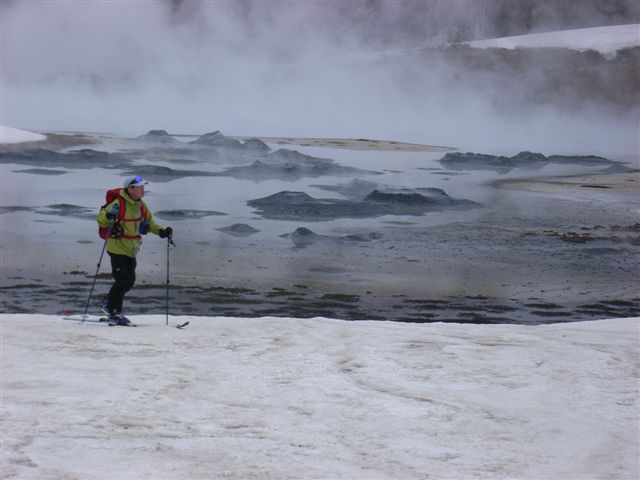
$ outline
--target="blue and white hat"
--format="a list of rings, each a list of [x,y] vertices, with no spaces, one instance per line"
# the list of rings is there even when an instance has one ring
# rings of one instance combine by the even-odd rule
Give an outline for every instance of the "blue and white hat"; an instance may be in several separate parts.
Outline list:
[[[125,180],[124,184],[124,188],[126,189],[130,187],[136,187],[143,186],[149,184],[140,176],[134,176],[136,177],[131,177]]]

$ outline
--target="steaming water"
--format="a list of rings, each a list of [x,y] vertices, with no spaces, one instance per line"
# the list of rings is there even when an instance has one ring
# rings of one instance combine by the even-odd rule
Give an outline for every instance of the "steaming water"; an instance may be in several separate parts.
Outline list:
[[[634,270],[635,250],[608,258],[591,258],[541,234],[544,229],[556,229],[561,232],[582,226],[611,225],[632,225],[637,217],[637,201],[626,207],[615,202],[586,200],[560,192],[551,195],[494,188],[489,182],[498,179],[582,173],[594,170],[577,166],[549,167],[533,171],[514,170],[507,175],[485,172],[440,175],[439,153],[376,152],[299,147],[302,153],[334,160],[341,165],[382,172],[382,175],[356,175],[358,179],[404,188],[438,187],[454,198],[466,198],[484,204],[484,208],[466,211],[429,212],[421,216],[387,216],[365,219],[340,219],[318,222],[268,220],[261,217],[245,202],[285,190],[305,192],[316,198],[343,198],[339,193],[320,189],[316,186],[348,183],[353,177],[303,178],[295,181],[269,180],[260,182],[222,177],[191,177],[149,184],[146,199],[153,212],[168,210],[202,210],[224,212],[224,216],[208,216],[195,220],[156,220],[174,228],[177,247],[171,253],[171,274],[174,283],[210,286],[250,286],[265,289],[302,283],[323,285],[324,291],[363,292],[438,298],[449,295],[488,295],[504,298],[542,295],[548,299],[590,297],[627,298]],[[101,246],[92,212],[88,219],[29,212],[2,213],[2,285],[39,281],[56,287],[71,279],[62,272],[81,271],[93,274]],[[110,169],[65,170],[65,175],[45,176],[22,173],[23,165],[2,164],[2,206],[39,207],[60,203],[83,206],[95,213],[103,202],[105,189],[120,185],[125,177]],[[166,274],[166,244],[151,234],[145,238],[139,257],[139,281],[162,284]],[[318,234],[336,236],[377,234],[378,239],[358,244],[343,243],[299,249],[288,239],[279,237],[302,226]],[[246,238],[233,237],[217,229],[237,223],[247,224],[261,231]],[[185,169],[220,171],[231,165],[201,161],[187,165],[142,161]],[[113,136],[104,149],[115,151],[127,144]],[[521,242],[532,233],[541,237],[542,244]],[[569,293],[561,288],[569,281],[576,284]],[[109,271],[107,258],[101,271]]]

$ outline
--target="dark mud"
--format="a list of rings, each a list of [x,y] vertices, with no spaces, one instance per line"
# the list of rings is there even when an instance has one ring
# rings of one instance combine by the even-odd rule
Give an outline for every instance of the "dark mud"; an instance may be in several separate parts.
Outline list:
[[[252,227],[246,224],[234,224],[224,227],[216,229],[232,236],[242,238],[250,236],[260,232],[260,230]]]
[[[304,248],[317,243],[324,243],[342,245],[346,243],[355,243],[366,242],[380,238],[381,235],[377,233],[370,233],[367,237],[360,235],[332,236],[326,235],[320,235],[305,227],[300,227],[293,232],[281,235],[280,237],[288,239],[292,241],[296,248]]]
[[[152,165],[143,165],[123,171],[123,175],[128,176],[140,175],[148,181],[153,182],[166,182],[189,177],[210,177],[217,176],[217,174],[211,172],[195,170],[180,170],[164,166]]]
[[[487,154],[452,152],[444,155],[439,161],[445,168],[456,171],[490,170],[502,174],[506,174],[517,168],[528,170],[538,170],[550,165],[575,165],[589,167],[605,166],[618,169],[624,167],[618,163],[599,156],[578,156],[552,155],[548,157],[540,153],[521,152],[512,157],[488,155]]]
[[[75,150],[68,153],[63,153],[39,148],[38,149],[19,151],[8,150],[3,146],[0,152],[0,163],[9,163],[47,168],[57,168],[80,169],[95,168],[118,169],[124,169],[131,165],[132,161],[123,155],[88,149]]]
[[[96,209],[70,204],[54,204],[49,206],[39,207],[11,206],[6,206],[0,207],[0,214],[16,212],[30,212],[39,214],[81,219],[86,220],[95,220],[97,212]]]
[[[67,174],[67,172],[63,170],[59,170],[42,168],[33,168],[35,169],[30,169],[16,170],[13,172],[18,173],[23,173],[37,175],[42,175],[55,176]]]
[[[277,161],[278,163],[268,163],[258,160],[254,161],[251,165],[231,167],[221,172],[214,174],[214,176],[227,176],[239,179],[250,180],[258,182],[275,179],[292,182],[304,178],[317,178],[323,176],[379,175],[379,172],[363,170],[350,167],[341,166],[336,164],[331,161],[324,161],[321,159],[315,159],[309,160],[310,156],[306,159]],[[274,160],[270,158],[271,162]]]
[[[159,211],[154,214],[158,218],[166,220],[190,220],[199,219],[210,216],[223,216],[228,214],[216,211],[200,210],[191,210],[181,209],[179,210],[163,210]]]
[[[408,192],[402,189],[382,191],[373,190],[361,201],[334,199],[329,198],[317,199],[303,192],[284,191],[267,197],[251,200],[246,203],[250,206],[256,208],[258,214],[268,219],[281,220],[308,221],[327,221],[342,218],[372,218],[388,215],[422,215],[427,212],[451,209],[469,209],[482,207],[478,203],[463,199],[459,200],[451,198],[443,191],[439,189],[418,189],[420,193],[416,191]]]
[[[371,195],[395,195],[397,201],[408,203],[413,199],[417,202],[428,203],[445,207],[460,206],[465,204],[469,206],[480,206],[477,204],[469,203],[465,200],[455,200],[448,196],[444,190],[437,188],[400,188],[380,183],[358,179],[354,179],[349,182],[336,185],[314,184],[310,186],[320,189],[339,193],[350,200],[357,201],[362,201],[367,199]]]
[[[640,297],[625,299],[603,299],[587,303],[555,304],[533,296],[523,301],[515,299],[503,299],[484,296],[449,296],[441,298],[424,298],[401,295],[385,296],[369,290],[365,295],[346,294],[332,291],[320,292],[302,284],[258,290],[249,288],[234,287],[174,285],[170,285],[170,313],[174,315],[229,316],[282,316],[302,318],[323,317],[351,320],[383,320],[416,323],[441,322],[490,324],[539,324],[640,316]],[[0,287],[0,311],[17,313],[76,314],[83,311],[92,280],[88,272],[68,272],[69,279],[56,287],[31,281],[14,280],[14,284]],[[164,312],[166,299],[166,284],[140,283],[126,296],[126,313],[130,315]],[[112,283],[103,274],[97,283],[98,298],[94,300],[90,313],[99,313],[99,301]]]

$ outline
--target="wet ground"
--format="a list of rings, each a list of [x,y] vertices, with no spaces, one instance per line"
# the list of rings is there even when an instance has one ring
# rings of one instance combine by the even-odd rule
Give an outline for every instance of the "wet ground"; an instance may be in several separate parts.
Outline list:
[[[617,299],[588,300],[588,303],[554,303],[535,296],[524,299],[512,298],[508,299],[482,296],[442,296],[435,298],[413,297],[399,293],[387,298],[368,292],[364,295],[337,293],[318,293],[305,284],[296,284],[288,288],[276,287],[262,291],[240,287],[218,287],[169,285],[170,311],[172,315],[233,316],[243,317],[276,316],[301,318],[324,317],[351,320],[383,320],[418,323],[435,322],[480,323],[519,323],[534,324],[610,318],[635,317],[640,314],[640,297],[629,297],[625,300]],[[63,282],[61,286],[51,287],[37,283],[17,283],[10,287],[3,287],[3,311],[9,313],[53,313],[69,315],[84,311],[87,300],[78,295],[78,291],[90,291],[92,276],[76,272],[77,279]],[[128,310],[136,314],[165,312],[167,285],[141,283],[127,296]],[[103,275],[98,282],[98,290],[104,292],[109,288],[110,281]],[[90,313],[97,312],[98,299],[94,299]],[[20,292],[19,298],[10,299],[14,293]]]
[[[188,165],[185,151],[177,158],[149,148],[151,160],[124,151],[114,139],[101,139],[102,144],[91,148],[117,153],[117,163],[105,168],[72,167],[56,158],[34,170],[21,163],[2,162],[2,211],[0,312],[83,313],[102,246],[92,219],[107,187],[121,183],[123,174],[142,166],[181,166],[176,177],[150,185],[146,199],[161,223],[174,227],[176,246],[170,250],[170,313],[243,316],[277,315],[299,317],[323,316],[353,320],[374,319],[409,322],[542,323],[640,315],[640,295],[636,284],[640,271],[640,198],[637,172],[601,174],[594,166],[545,167],[538,171],[516,168],[506,174],[490,171],[446,171],[438,162],[443,153],[334,151],[320,163],[348,177],[327,175],[252,180],[215,176],[217,172],[253,164],[256,159],[234,154],[227,163],[219,154],[209,163],[201,149]],[[393,192],[384,199],[395,203],[391,213],[362,218],[344,218],[332,211],[331,219],[310,216],[269,219],[247,202],[286,191],[303,192],[314,199],[332,199],[333,205],[361,199],[373,182]],[[125,302],[126,313],[157,313],[166,309],[167,244],[153,235],[146,238],[139,257],[138,283]],[[424,209],[426,194],[446,198],[434,188],[446,193],[447,198],[476,203],[474,209]],[[96,314],[98,301],[110,287],[109,260],[104,256],[90,312]],[[300,159],[312,166],[328,156],[327,150],[307,149]],[[215,174],[187,176],[190,170]]]

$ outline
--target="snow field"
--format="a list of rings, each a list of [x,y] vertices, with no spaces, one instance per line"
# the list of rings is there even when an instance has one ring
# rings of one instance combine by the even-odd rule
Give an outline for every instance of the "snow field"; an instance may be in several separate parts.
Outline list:
[[[462,478],[638,478],[638,372],[639,318],[540,326],[431,324],[399,324],[387,322],[351,322],[323,319],[173,317],[171,325],[187,320],[192,323],[184,331],[164,326],[164,316],[135,316],[139,329],[63,321],[55,316],[2,314],[2,478],[91,478],[95,479],[182,478],[338,478],[363,479]]]

